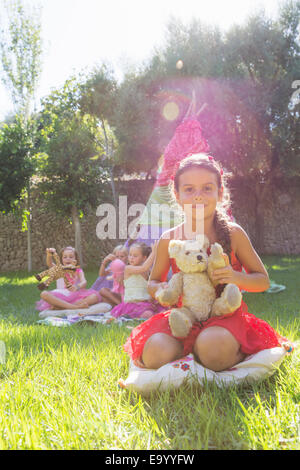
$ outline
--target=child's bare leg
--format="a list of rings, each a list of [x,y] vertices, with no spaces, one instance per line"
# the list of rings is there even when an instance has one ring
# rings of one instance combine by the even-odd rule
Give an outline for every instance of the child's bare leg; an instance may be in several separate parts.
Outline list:
[[[107,288],[102,288],[100,291],[100,295],[102,296],[104,303],[105,301],[107,302],[114,305],[118,305],[121,301],[121,296],[118,294],[113,293]]]
[[[90,306],[89,305],[86,300],[87,299],[82,299],[80,300],[79,300],[74,303],[74,307],[77,308],[81,308],[86,309]]]
[[[157,369],[166,364],[182,357],[183,353],[183,348],[180,342],[175,338],[163,333],[156,333],[149,337],[145,344],[143,351],[142,357],[142,361],[145,367],[152,369]]]
[[[245,356],[240,350],[240,345],[236,338],[225,328],[217,326],[212,326],[201,331],[196,339],[193,350],[203,366],[211,370],[219,372],[220,371],[225,370],[244,360]]]
[[[43,291],[41,294],[41,298],[57,309],[74,309],[74,304],[72,304],[68,302],[56,297],[52,294],[46,291]]]
[[[99,299],[97,295],[95,294],[91,294],[91,295],[83,299],[81,299],[75,302],[75,305],[78,306],[82,306],[82,308],[86,308],[99,302]]]

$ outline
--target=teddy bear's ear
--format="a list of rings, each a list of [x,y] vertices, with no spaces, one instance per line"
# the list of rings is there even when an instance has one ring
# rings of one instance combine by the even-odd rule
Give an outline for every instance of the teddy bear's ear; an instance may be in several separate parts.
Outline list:
[[[181,250],[184,243],[183,241],[179,240],[171,240],[169,243],[169,254],[171,258],[173,258],[177,256],[177,255]]]

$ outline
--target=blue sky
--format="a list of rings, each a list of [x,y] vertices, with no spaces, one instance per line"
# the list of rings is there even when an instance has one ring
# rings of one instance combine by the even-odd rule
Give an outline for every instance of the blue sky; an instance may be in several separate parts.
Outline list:
[[[72,73],[90,69],[104,61],[109,61],[113,66],[118,77],[121,78],[126,63],[137,64],[148,58],[154,47],[162,43],[165,33],[166,24],[171,15],[181,18],[183,22],[188,22],[193,18],[198,18],[205,22],[218,25],[225,30],[235,23],[242,23],[249,14],[263,7],[269,16],[276,16],[278,9],[278,0],[114,0],[24,0],[28,5],[42,5],[42,33],[44,45],[43,68],[37,93],[37,107],[41,97],[45,96],[54,88],[61,86]],[[1,82],[0,87],[0,119],[4,118],[13,108],[9,95]]]

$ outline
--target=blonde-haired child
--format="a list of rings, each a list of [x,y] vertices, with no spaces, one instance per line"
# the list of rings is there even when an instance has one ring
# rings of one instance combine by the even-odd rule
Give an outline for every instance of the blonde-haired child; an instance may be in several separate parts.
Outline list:
[[[139,242],[135,242],[130,246],[128,259],[129,263],[125,268],[124,273],[124,291],[123,302],[113,308],[111,315],[116,318],[124,316],[131,318],[151,318],[154,314],[165,310],[158,302],[152,299],[148,292],[147,287],[149,271],[153,263],[156,255],[157,241],[154,245],[152,249],[144,243]]]
[[[92,286],[92,288],[99,292],[102,300],[103,301],[111,303],[114,305],[118,304],[121,300],[121,298],[118,294],[118,289],[122,292],[122,288],[117,289],[113,279],[112,272],[110,268],[110,264],[117,259],[121,260],[126,265],[128,261],[128,251],[126,247],[122,245],[118,245],[113,249],[112,253],[108,254],[103,260],[100,266],[99,271],[99,276],[95,282]]]

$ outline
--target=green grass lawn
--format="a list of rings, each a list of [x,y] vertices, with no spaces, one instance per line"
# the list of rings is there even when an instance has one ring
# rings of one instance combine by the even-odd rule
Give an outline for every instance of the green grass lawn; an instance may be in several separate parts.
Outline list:
[[[6,345],[6,362],[0,366],[0,449],[103,449],[150,450],[173,449],[184,450],[207,449],[299,449],[300,414],[299,403],[300,393],[299,380],[300,364],[298,351],[287,357],[273,376],[260,383],[221,389],[213,384],[202,386],[185,385],[176,391],[152,394],[148,399],[118,388],[117,382],[120,377],[125,378],[128,371],[128,357],[122,350],[122,345],[130,332],[125,326],[75,326],[60,328],[37,324],[38,315],[34,308],[35,301],[40,297],[35,278],[24,272],[13,273],[0,273],[0,338]],[[293,340],[299,339],[300,281],[300,258],[278,257],[263,257],[272,280],[287,286],[285,291],[275,294],[243,294],[250,312],[266,320],[282,334]],[[96,278],[97,271],[85,271],[89,287]]]

